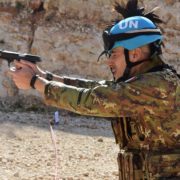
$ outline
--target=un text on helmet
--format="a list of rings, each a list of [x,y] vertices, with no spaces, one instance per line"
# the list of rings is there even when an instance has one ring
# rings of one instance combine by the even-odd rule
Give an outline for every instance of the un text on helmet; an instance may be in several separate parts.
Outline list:
[[[135,21],[131,20],[133,21],[127,21],[120,23],[119,24],[119,28],[122,29],[131,28],[129,29],[133,28],[136,28],[137,30],[139,21]]]

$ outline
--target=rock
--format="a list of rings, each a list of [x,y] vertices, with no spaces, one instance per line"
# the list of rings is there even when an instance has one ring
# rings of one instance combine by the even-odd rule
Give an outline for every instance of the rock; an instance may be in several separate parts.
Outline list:
[[[98,142],[103,142],[103,140],[104,139],[100,138],[99,137]]]
[[[94,157],[100,157],[102,155],[100,153],[96,153],[95,152]]]
[[[83,176],[88,177],[89,175],[89,173],[84,173]]]
[[[19,172],[16,172],[14,175],[14,177],[20,177]]]
[[[119,176],[119,174],[117,170],[116,172],[112,172],[112,175],[115,176]]]
[[[47,166],[51,166],[51,163],[49,162],[47,162]]]

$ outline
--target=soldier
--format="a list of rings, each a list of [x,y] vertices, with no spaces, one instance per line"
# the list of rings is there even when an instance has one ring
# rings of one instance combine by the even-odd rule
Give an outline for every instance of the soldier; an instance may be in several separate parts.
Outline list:
[[[157,179],[180,179],[180,123],[178,122],[180,118],[180,85],[179,75],[171,67],[164,63],[161,56],[162,34],[157,24],[163,21],[152,11],[148,13],[144,13],[144,8],[139,8],[137,4],[137,0],[129,0],[125,7],[117,3],[114,6],[116,11],[122,15],[124,19],[115,21],[113,25],[110,26],[103,31],[104,50],[101,54],[107,55],[107,63],[113,75],[114,80],[110,81],[95,81],[83,79],[78,79],[66,77],[61,77],[51,73],[43,71],[33,64],[24,61],[16,62],[16,68],[10,72],[14,81],[18,88],[23,89],[28,89],[33,88],[42,93],[47,104],[85,115],[111,118],[112,126],[116,141],[120,148],[118,156],[119,172],[119,179],[124,180],[135,180],[146,179],[150,180]]]

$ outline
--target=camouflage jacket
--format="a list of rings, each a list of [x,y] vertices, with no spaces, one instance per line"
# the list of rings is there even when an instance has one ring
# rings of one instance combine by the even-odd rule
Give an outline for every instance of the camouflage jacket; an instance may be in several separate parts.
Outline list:
[[[145,73],[134,77],[124,82],[115,83],[112,81],[99,81],[101,82],[79,79],[72,79],[64,77],[64,83],[65,84],[53,81],[45,87],[45,103],[84,115],[97,116],[111,118],[114,132],[116,137],[116,142],[120,144],[120,148],[124,149],[128,152],[132,152],[135,154],[139,152],[143,153],[140,158],[143,158],[142,165],[146,172],[148,171],[147,179],[152,179],[160,177],[178,176],[180,171],[180,121],[180,81],[176,74],[169,69],[165,69],[162,71]]]

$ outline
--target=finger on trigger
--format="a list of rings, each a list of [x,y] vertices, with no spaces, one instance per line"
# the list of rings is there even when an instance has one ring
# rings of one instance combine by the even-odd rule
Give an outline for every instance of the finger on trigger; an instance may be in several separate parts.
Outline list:
[[[22,63],[18,62],[20,61],[15,60],[14,63],[16,69],[20,69],[22,67]]]
[[[31,66],[32,64],[29,62],[25,60],[21,59],[20,62],[25,65]]]

